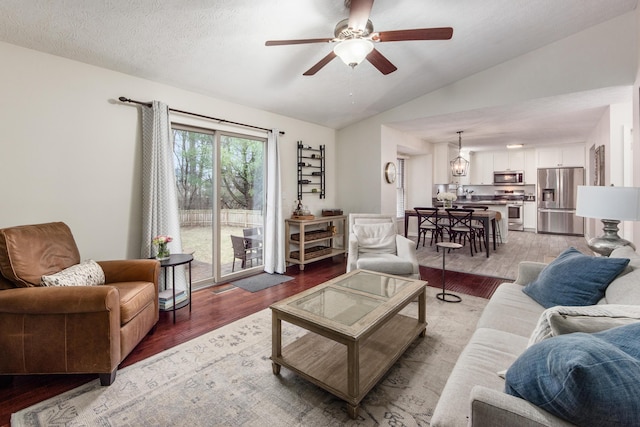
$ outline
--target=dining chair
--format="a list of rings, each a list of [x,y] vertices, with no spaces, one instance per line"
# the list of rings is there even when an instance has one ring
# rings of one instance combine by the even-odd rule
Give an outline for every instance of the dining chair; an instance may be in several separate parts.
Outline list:
[[[476,233],[472,223],[472,216],[474,211],[471,209],[459,209],[451,208],[446,210],[449,221],[449,227],[450,241],[455,242],[457,239],[457,242],[466,246],[467,240],[469,243],[471,257],[477,251],[476,242]]]
[[[471,225],[475,228],[476,236],[478,239],[478,243],[480,251],[482,251],[485,237],[485,233],[484,224],[479,220],[473,220]],[[489,209],[489,206],[485,205],[463,205],[462,208],[467,209],[480,210],[485,211]]]
[[[440,236],[440,241],[444,241],[442,226],[439,222],[438,213],[438,209],[433,207],[415,207],[414,209],[418,217],[418,239],[416,245],[416,249],[418,248],[421,238],[423,239],[423,247],[424,247],[427,235],[427,233],[431,233],[430,245],[433,245],[435,237],[435,243],[438,243],[438,236]],[[437,251],[440,248],[436,247]]]

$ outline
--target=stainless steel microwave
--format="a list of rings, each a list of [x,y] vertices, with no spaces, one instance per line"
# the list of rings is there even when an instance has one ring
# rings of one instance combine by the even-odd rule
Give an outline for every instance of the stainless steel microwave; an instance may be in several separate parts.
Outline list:
[[[493,178],[494,185],[524,185],[524,171],[494,171],[494,180]]]

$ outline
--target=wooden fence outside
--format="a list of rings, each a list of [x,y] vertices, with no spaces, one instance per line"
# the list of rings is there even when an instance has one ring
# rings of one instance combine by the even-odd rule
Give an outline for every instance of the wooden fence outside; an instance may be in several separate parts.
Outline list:
[[[262,211],[258,210],[231,210],[225,209],[220,211],[221,219],[221,225],[246,227],[263,226],[263,218]],[[179,210],[180,221],[181,226],[208,227],[212,226],[213,220],[213,210]]]

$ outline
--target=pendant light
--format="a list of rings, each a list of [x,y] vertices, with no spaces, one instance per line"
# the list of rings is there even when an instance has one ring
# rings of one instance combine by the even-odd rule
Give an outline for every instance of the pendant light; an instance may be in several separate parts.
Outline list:
[[[463,131],[458,131],[459,139],[459,152],[457,157],[450,162],[451,168],[452,176],[466,176],[468,172],[469,165],[469,161],[468,161],[461,156],[461,135]]]

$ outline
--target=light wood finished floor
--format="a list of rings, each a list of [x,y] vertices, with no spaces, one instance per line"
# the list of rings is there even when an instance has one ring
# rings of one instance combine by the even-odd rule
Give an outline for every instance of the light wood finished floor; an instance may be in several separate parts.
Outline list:
[[[484,251],[480,252],[471,257],[468,247],[446,253],[446,266],[447,270],[504,278],[515,280],[517,276],[519,261],[530,261],[545,262],[545,258],[554,257],[566,249],[572,246],[587,255],[594,255],[589,249],[585,238],[581,236],[570,236],[543,234],[528,232],[509,231],[509,242],[498,246],[496,252],[491,245],[490,257],[486,258]],[[430,246],[428,239],[423,248],[421,240],[417,253],[419,264],[425,266],[437,268],[442,268],[442,252],[436,252],[435,245]],[[417,237],[409,237],[416,241]]]

